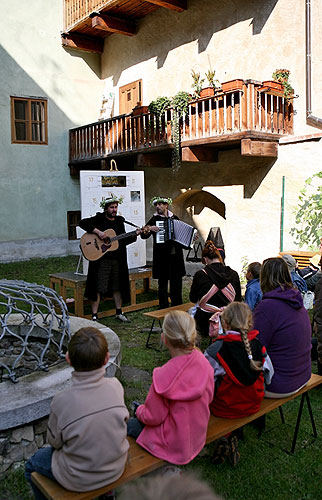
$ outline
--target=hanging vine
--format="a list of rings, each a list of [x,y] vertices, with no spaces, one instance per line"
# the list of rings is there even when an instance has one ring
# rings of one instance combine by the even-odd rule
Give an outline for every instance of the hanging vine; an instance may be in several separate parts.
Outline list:
[[[173,149],[171,158],[172,170],[175,175],[178,172],[181,166],[180,141],[180,120],[184,114],[187,114],[188,110],[188,105],[190,98],[189,93],[182,91],[180,91],[173,97],[171,102],[173,109],[172,129],[174,149]]]

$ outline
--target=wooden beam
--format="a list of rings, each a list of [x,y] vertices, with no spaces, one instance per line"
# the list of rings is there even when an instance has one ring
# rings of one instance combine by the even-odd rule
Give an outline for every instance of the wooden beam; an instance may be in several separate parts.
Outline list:
[[[89,15],[92,19],[92,28],[110,33],[117,33],[129,36],[134,36],[136,33],[136,26],[134,22],[129,21],[117,18],[102,14],[97,14],[96,13]]]
[[[182,161],[191,162],[208,162],[212,163],[218,161],[218,151],[212,148],[200,147],[182,147]]]
[[[251,156],[274,157],[278,157],[278,143],[270,141],[259,141],[248,139],[241,139],[241,155],[246,156]]]
[[[187,0],[145,0],[149,3],[151,3],[168,9],[171,10],[179,12],[184,12],[182,11],[187,10]]]
[[[61,35],[62,39],[62,47],[67,48],[78,50],[94,53],[102,54],[104,49],[104,40],[99,38],[87,37],[77,34],[70,34],[64,33]]]

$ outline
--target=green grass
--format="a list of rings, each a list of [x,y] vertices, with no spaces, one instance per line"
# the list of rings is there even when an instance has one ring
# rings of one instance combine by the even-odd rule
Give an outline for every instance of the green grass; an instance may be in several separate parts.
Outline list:
[[[197,457],[191,464],[184,467],[188,470],[196,470],[214,489],[217,493],[227,500],[317,500],[322,498],[321,489],[322,467],[321,452],[322,440],[320,436],[322,429],[322,387],[310,391],[311,402],[319,437],[314,441],[311,435],[311,424],[305,405],[295,453],[293,457],[282,451],[283,447],[290,448],[299,402],[298,398],[283,407],[286,423],[282,427],[278,409],[267,415],[267,432],[258,440],[256,429],[250,425],[245,428],[245,438],[240,443],[241,460],[238,466],[234,469],[227,463],[215,466],[211,464],[212,443],[206,447],[206,455]],[[141,329],[150,327],[151,319],[143,316],[144,310],[127,314],[132,323],[121,323],[112,317],[100,320],[118,334],[122,345],[122,367],[131,366],[145,371],[151,375],[154,367],[162,365],[170,358],[166,350],[157,351],[145,348],[147,333]],[[49,286],[49,273],[76,270],[77,257],[67,257],[42,260],[35,259],[28,262],[13,264],[0,264],[0,277],[10,279],[21,279]],[[18,470],[7,474],[6,480],[0,481],[0,499],[24,500],[31,499],[24,481],[22,471]],[[120,379],[124,385],[126,402],[129,407],[132,400],[144,401],[149,385],[149,378],[144,382],[137,380],[129,380],[125,378],[121,366]],[[184,299],[188,301],[190,278],[185,280]],[[153,336],[158,340],[158,334]]]

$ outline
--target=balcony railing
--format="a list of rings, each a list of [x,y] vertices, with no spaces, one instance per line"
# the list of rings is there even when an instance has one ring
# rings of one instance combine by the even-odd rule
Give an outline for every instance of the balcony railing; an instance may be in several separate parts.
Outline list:
[[[64,8],[64,31],[70,30],[73,26],[87,18],[92,12],[97,12],[111,3],[111,0],[63,0]]]
[[[183,116],[180,122],[181,141],[193,141],[206,143],[211,138],[233,140],[235,135],[247,131],[269,134],[276,137],[293,133],[293,107],[292,100],[288,100],[280,95],[274,95],[266,91],[261,91],[261,84],[245,82],[242,89],[224,93],[219,91],[215,96],[190,102],[187,114]],[[134,116],[133,114],[123,115],[108,119],[70,130],[70,163],[106,158],[111,155],[127,154],[169,147],[173,146],[173,129],[172,122],[173,110],[169,109],[159,118],[150,113]]]

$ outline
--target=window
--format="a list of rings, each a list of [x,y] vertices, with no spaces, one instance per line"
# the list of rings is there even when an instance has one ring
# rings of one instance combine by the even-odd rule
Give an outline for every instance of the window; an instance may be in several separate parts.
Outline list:
[[[11,119],[12,139],[12,143],[41,144],[48,144],[47,127],[47,100],[34,98],[29,98],[11,97]]]
[[[67,214],[67,218],[68,238],[70,240],[76,240],[77,238],[76,228],[81,218],[81,212],[79,211],[68,211]]]

